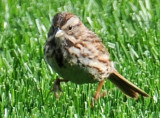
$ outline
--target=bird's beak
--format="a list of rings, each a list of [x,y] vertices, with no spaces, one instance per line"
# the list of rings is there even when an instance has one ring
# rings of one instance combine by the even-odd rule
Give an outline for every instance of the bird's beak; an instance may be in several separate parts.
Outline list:
[[[63,36],[64,35],[64,31],[59,28],[57,28],[55,32],[55,38],[58,38]]]

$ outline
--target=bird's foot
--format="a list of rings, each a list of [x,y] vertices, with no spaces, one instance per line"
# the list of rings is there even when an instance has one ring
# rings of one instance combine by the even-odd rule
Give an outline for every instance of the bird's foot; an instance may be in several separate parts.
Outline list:
[[[58,98],[59,98],[59,92],[63,92],[62,91],[60,84],[62,82],[68,82],[68,80],[64,80],[57,78],[54,83],[52,91],[55,93],[55,97]]]
[[[107,91],[105,91],[101,93],[97,93],[94,95],[94,99],[92,99],[91,104],[92,109],[94,106],[94,104],[99,98],[104,97],[107,95]]]

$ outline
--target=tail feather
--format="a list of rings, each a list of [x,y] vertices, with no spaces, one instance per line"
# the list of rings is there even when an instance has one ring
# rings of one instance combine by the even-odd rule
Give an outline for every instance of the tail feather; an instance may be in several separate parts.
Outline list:
[[[115,70],[109,77],[109,80],[122,90],[125,94],[133,98],[138,98],[139,94],[146,97],[149,97],[149,95],[145,92],[139,88],[135,85],[130,82],[121,75]]]

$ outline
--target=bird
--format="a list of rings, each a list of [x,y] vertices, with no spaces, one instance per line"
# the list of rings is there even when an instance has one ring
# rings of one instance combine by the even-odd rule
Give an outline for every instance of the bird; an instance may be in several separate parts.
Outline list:
[[[99,83],[98,87],[94,95],[94,99],[96,100],[102,96],[101,89],[107,79],[115,85],[126,95],[132,98],[138,99],[139,95],[146,97],[149,97],[149,95],[124,77],[117,71],[112,60],[110,59],[110,55],[108,51],[100,38],[92,31],[85,26],[78,16],[74,15],[73,13],[65,12],[58,12],[54,17],[52,21],[51,26],[48,33],[48,37],[44,47],[44,55],[46,61],[52,68],[62,79],[58,78],[54,81],[53,90],[58,97],[58,92],[61,91],[60,82],[66,82],[70,81],[76,84],[80,84]]]

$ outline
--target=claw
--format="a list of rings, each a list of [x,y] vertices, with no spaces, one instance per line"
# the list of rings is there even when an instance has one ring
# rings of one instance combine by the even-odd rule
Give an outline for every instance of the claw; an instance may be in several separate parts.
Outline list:
[[[53,87],[53,91],[55,94],[56,98],[59,98],[59,92],[63,92],[62,91],[60,84],[62,82],[68,82],[68,80],[62,80],[57,78],[54,83]]]
[[[53,86],[53,91],[56,92],[61,91],[60,83],[60,79],[56,79]]]

